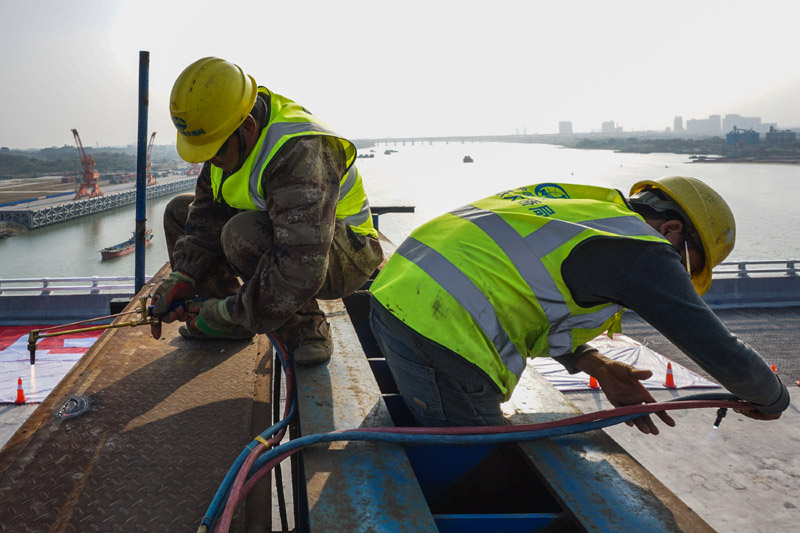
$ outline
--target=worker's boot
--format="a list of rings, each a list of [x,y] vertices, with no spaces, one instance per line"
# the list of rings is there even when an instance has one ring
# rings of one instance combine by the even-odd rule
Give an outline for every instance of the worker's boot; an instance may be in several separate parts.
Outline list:
[[[295,363],[299,365],[314,365],[327,362],[332,354],[333,346],[330,328],[325,318],[324,312],[320,310],[314,298],[301,307],[293,316],[275,332],[293,355]]]
[[[244,341],[252,339],[254,335],[254,333],[238,325],[230,331],[222,333],[218,335],[209,335],[200,330],[193,330],[185,325],[181,325],[179,329],[179,334],[184,338],[191,340],[225,340]]]
[[[326,337],[322,339],[314,339],[296,348],[293,353],[295,363],[301,365],[314,365],[327,362],[331,357],[333,350],[332,338],[329,326],[325,323],[327,333]]]

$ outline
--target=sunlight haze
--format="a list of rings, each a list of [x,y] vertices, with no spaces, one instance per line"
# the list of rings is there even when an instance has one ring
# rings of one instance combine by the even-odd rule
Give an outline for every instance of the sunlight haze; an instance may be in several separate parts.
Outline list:
[[[800,126],[800,75],[796,59],[796,10],[792,1],[754,2],[527,1],[277,2],[146,1],[124,2],[119,0],[27,2],[0,0],[3,84],[0,88],[3,123],[0,147],[39,148],[74,144],[71,128],[77,128],[86,146],[119,146],[137,142],[139,51],[150,52],[150,102],[148,131],[158,131],[157,144],[174,144],[175,132],[169,119],[168,100],[174,78],[192,61],[211,54],[237,63],[261,84],[304,105],[340,133],[351,138],[532,133],[558,133],[558,121],[572,121],[575,132],[598,131],[603,121],[613,121],[625,131],[666,131],[676,117],[705,120],[710,114],[756,116],[783,129]]]

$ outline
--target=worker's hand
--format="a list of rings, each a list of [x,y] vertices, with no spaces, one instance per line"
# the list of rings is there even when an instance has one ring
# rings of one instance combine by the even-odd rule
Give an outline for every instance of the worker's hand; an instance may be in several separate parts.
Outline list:
[[[648,370],[640,370],[628,364],[609,359],[595,351],[587,353],[577,361],[575,367],[595,377],[609,401],[616,407],[646,403],[655,403],[656,401],[640,382],[652,377],[652,372]],[[625,423],[631,426],[635,426],[643,433],[656,435],[660,433],[650,416],[647,415]],[[675,422],[665,411],[654,413],[666,424],[671,427],[675,427]]]
[[[226,299],[208,299],[200,302],[193,302],[188,308],[189,318],[186,320],[187,326],[190,330],[199,330],[210,336],[224,336],[240,328],[233,320],[230,315],[227,308]]]
[[[181,272],[172,272],[167,278],[158,285],[151,300],[153,316],[163,322],[169,323],[179,319],[181,321],[186,320],[186,309],[182,306],[171,306],[174,302],[191,299],[194,294],[195,280],[186,274]]]

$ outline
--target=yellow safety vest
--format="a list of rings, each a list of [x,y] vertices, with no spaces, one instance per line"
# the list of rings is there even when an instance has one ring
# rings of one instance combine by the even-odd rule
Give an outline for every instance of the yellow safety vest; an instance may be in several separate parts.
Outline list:
[[[377,238],[377,231],[374,227],[368,201],[360,174],[354,164],[356,157],[356,148],[350,141],[334,133],[321,121],[300,105],[263,87],[257,90],[270,98],[270,114],[267,126],[263,128],[256,144],[241,168],[223,179],[223,170],[211,164],[211,183],[215,198],[223,199],[231,207],[248,210],[266,210],[266,201],[261,179],[265,170],[281,147],[291,138],[307,135],[325,135],[339,140],[345,150],[347,169],[340,180],[340,188],[336,214],[336,219],[344,219],[356,233]]]
[[[436,218],[413,231],[392,256],[369,289],[378,301],[398,318],[423,336],[459,354],[486,372],[509,398],[522,373],[528,357],[566,355],[603,332],[619,332],[622,308],[610,303],[587,308],[579,306],[573,299],[561,275],[562,263],[579,243],[596,236],[632,238],[658,242],[668,242],[627,206],[618,190],[582,185],[547,183],[523,187],[494,195]]]

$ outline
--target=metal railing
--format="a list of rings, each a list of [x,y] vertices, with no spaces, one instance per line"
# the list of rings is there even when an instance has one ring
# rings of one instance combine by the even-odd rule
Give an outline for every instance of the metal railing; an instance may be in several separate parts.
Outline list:
[[[0,278],[0,295],[6,294],[33,293],[44,295],[59,293],[99,294],[103,292],[128,292],[133,294],[134,288],[134,276],[100,277],[46,278],[12,278],[6,279]],[[715,278],[734,278],[800,276],[800,270],[798,266],[800,260],[765,260],[763,261],[746,261],[724,262],[714,269],[713,274]],[[152,276],[146,276],[145,282],[149,281]]]
[[[777,277],[776,275],[790,276],[796,276],[800,275],[797,266],[800,260],[766,260],[762,261],[746,261],[724,262],[719,265],[713,271],[714,278],[729,277],[745,278],[756,277],[764,277],[766,276]]]
[[[54,293],[75,294],[100,294],[104,292],[127,293],[134,294],[134,276],[101,277],[93,277],[49,278],[10,278],[6,279],[0,278],[0,295],[35,293],[39,295],[49,295]],[[146,276],[145,282],[150,280],[152,276]]]

